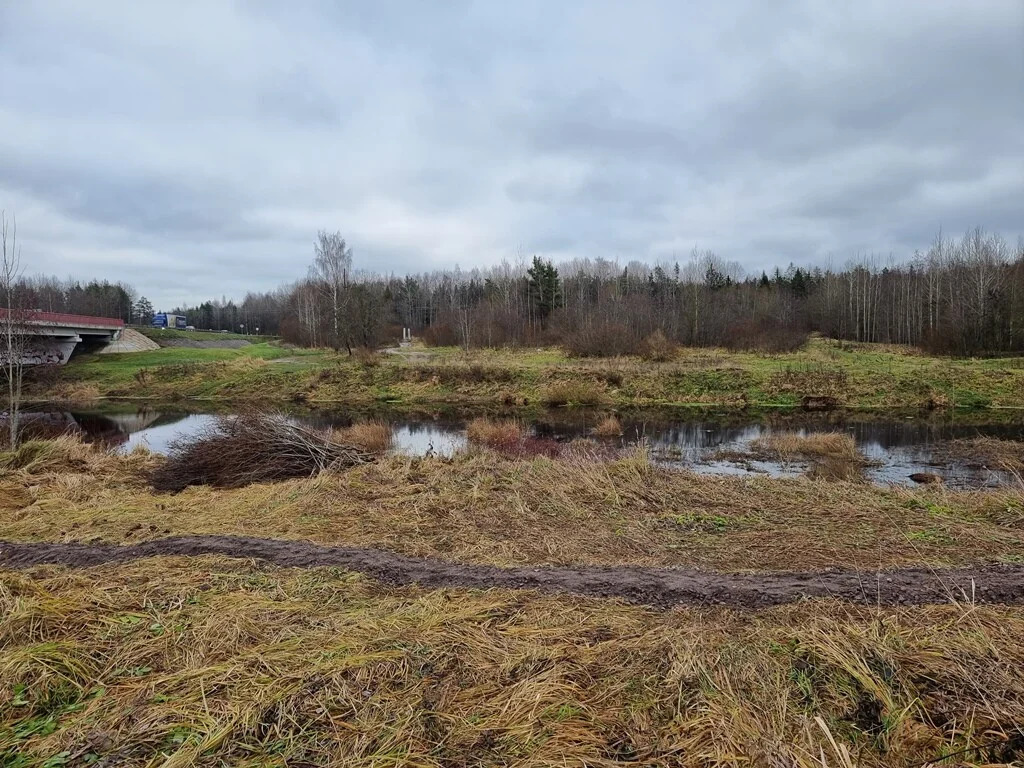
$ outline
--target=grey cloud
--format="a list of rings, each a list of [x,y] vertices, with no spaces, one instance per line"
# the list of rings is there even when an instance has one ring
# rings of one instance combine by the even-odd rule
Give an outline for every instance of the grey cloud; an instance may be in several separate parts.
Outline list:
[[[304,275],[316,228],[338,228],[349,236],[359,266],[386,273],[481,265],[535,251],[554,258],[685,259],[694,245],[715,250],[753,272],[788,263],[842,262],[860,250],[906,256],[929,243],[940,225],[951,232],[979,224],[1015,240],[1024,226],[1024,9],[1019,0],[833,4],[797,0],[769,5],[746,0],[710,4],[652,0],[627,7],[613,0],[575,4],[371,3],[298,2],[286,10],[276,3],[157,5],[44,1],[0,9],[0,208],[17,208],[24,249],[44,271],[127,279],[162,305],[271,288]]]

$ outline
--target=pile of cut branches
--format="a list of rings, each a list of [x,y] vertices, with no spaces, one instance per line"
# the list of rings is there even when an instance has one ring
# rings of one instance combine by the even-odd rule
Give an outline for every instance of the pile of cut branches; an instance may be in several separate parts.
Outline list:
[[[209,485],[222,488],[238,488],[249,484],[312,476],[323,471],[350,467],[372,461],[372,455],[354,446],[336,441],[328,433],[297,425],[283,415],[274,413],[249,412],[240,415],[220,417],[208,428],[173,442],[167,460],[150,473],[150,482],[155,490],[178,492],[191,485]]]

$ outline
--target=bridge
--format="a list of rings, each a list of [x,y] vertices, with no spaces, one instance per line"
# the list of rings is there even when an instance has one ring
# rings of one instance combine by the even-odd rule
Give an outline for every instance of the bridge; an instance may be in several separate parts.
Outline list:
[[[119,339],[126,323],[120,319],[36,311],[20,311],[15,322],[16,332],[27,337],[23,359],[26,365],[51,364],[65,364],[76,346],[81,343],[106,345]],[[0,327],[5,327],[8,310],[0,308]]]

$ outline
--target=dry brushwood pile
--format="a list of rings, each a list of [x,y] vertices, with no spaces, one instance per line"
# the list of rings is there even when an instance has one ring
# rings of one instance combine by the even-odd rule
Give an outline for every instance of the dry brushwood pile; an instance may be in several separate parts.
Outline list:
[[[208,428],[173,443],[167,459],[151,472],[150,481],[155,490],[178,492],[189,486],[208,485],[220,488],[238,488],[257,483],[312,476],[323,471],[349,467],[365,463],[372,459],[372,455],[354,446],[334,441],[329,434],[295,424],[282,415],[251,412],[232,417],[220,417]]]

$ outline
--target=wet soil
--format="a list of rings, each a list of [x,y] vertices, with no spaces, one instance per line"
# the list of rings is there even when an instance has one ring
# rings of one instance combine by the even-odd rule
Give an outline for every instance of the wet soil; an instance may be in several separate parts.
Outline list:
[[[747,608],[763,607],[817,597],[830,597],[859,603],[889,605],[946,603],[952,600],[1024,605],[1024,566],[1008,565],[958,569],[909,568],[874,572],[841,571],[729,574],[678,568],[620,566],[540,567],[499,567],[406,556],[376,549],[322,546],[310,542],[226,536],[181,536],[128,545],[0,541],[0,567],[22,568],[45,564],[85,567],[162,555],[183,556],[214,555],[259,560],[286,567],[336,566],[365,574],[384,583],[397,585],[416,584],[426,587],[499,588],[526,589],[600,597],[618,597],[634,603],[663,607],[678,605],[724,605]]]

